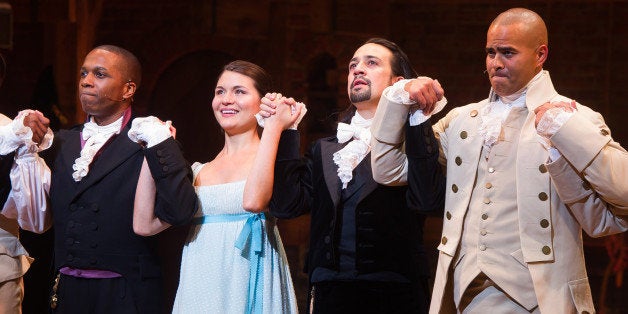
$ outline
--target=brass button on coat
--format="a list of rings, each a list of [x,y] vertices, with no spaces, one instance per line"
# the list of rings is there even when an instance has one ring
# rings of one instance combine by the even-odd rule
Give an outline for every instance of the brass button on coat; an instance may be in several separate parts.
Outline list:
[[[546,173],[547,171],[547,166],[546,168],[545,164],[541,164],[540,166],[539,164],[539,171],[542,173]]]
[[[455,159],[455,163],[459,166],[461,165],[462,161],[460,157],[458,155]]]
[[[484,220],[487,220],[488,219],[488,215],[486,214],[482,214],[481,218]]]
[[[547,228],[549,225],[549,221],[546,219],[542,219],[540,222],[540,226],[543,228]]]
[[[488,170],[489,173],[494,173],[495,171],[496,170],[492,167],[489,167]]]
[[[490,204],[491,202],[492,201],[488,198],[484,198],[483,202],[486,204]]]
[[[446,213],[446,216],[447,220],[451,220],[452,215],[451,214],[448,210]]]
[[[452,187],[452,191],[455,193],[459,192],[458,191],[458,186],[455,184],[453,184]]]
[[[601,135],[605,136],[609,135],[609,131],[605,129],[601,129],[600,132]]]
[[[485,185],[486,190],[487,189],[491,189],[493,187],[491,183],[489,182],[488,181]]]
[[[460,136],[462,139],[466,139],[468,137],[468,133],[465,131],[461,131]]]
[[[540,192],[538,196],[541,201],[546,201],[548,199],[548,195],[544,192]]]
[[[543,254],[548,255],[551,253],[551,250],[549,246],[543,246],[542,250]]]
[[[470,116],[472,117],[476,117],[478,115],[478,111],[477,110],[473,110],[470,112]]]
[[[447,241],[447,237],[443,236],[441,240],[441,242],[444,246],[446,244],[448,240]]]

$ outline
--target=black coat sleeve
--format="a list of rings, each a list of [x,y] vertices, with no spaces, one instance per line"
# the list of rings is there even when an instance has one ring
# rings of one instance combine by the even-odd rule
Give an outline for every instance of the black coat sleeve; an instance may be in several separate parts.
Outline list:
[[[271,215],[280,218],[294,218],[309,212],[312,198],[312,181],[311,177],[312,169],[311,154],[303,158],[300,157],[300,136],[298,131],[294,130],[287,130],[282,133],[279,144],[275,166],[275,175],[273,189],[273,194],[269,206]]]
[[[406,152],[408,160],[408,195],[407,193],[408,206],[412,209],[431,214],[438,215],[442,214],[445,200],[445,188],[446,180],[444,171],[438,161],[439,149],[438,143],[433,132],[430,119],[421,124],[416,126],[411,126],[406,122]]]
[[[171,137],[168,139],[150,148],[145,149],[144,153],[156,185],[155,216],[168,223],[176,226],[185,224],[189,222],[198,209],[198,199],[193,186],[192,179],[193,175],[189,164],[184,157],[178,142]]]

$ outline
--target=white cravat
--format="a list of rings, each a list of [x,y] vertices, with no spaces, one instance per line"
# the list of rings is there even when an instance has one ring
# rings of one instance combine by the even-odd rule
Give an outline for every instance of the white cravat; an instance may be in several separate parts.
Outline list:
[[[345,189],[353,177],[352,172],[355,168],[369,152],[371,148],[370,144],[371,136],[370,127],[373,119],[365,119],[356,112],[352,119],[350,124],[338,123],[337,137],[339,143],[344,143],[352,139],[345,147],[333,154],[333,161],[338,167],[338,176],[343,184],[342,188]]]
[[[526,93],[529,86],[540,79],[545,71],[540,71],[520,90],[508,96],[498,96],[491,90],[491,96],[489,96],[489,103],[480,110],[481,125],[479,127],[478,134],[484,138],[485,157],[488,158],[491,148],[499,139],[501,132],[503,123],[506,119],[511,111],[512,107],[526,107]]]
[[[73,179],[78,182],[89,173],[89,165],[90,165],[95,155],[102,147],[114,134],[120,134],[123,117],[108,125],[104,126],[100,126],[95,123],[93,117],[92,117],[89,122],[85,123],[82,132],[82,139],[86,141],[80,153],[80,157],[76,159],[73,168],[74,171],[72,175]]]

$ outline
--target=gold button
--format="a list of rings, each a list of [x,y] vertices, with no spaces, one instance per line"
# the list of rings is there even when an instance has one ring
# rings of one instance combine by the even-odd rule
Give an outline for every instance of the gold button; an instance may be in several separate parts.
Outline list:
[[[545,164],[541,164],[540,166],[539,164],[539,171],[542,173],[546,173],[547,171],[547,166],[546,168]]]
[[[447,239],[444,235],[441,240],[441,242],[444,246],[446,244],[448,240]]]
[[[547,194],[544,192],[540,192],[538,196],[541,201],[546,201],[548,198]]]
[[[486,204],[490,204],[491,202],[492,201],[488,198],[484,198],[483,202]]]
[[[491,183],[489,182],[488,181],[485,185],[486,189],[491,189],[493,187]]]
[[[548,255],[551,253],[551,250],[549,246],[544,246],[542,249],[543,254]]]
[[[479,248],[480,251],[485,251],[487,247],[485,246],[487,245],[480,245]]]
[[[456,184],[453,184],[452,186],[452,190],[455,194],[456,192],[457,194],[458,188]]]
[[[603,136],[605,136],[609,135],[609,131],[605,129],[601,129],[600,132]]]
[[[461,131],[460,136],[462,139],[466,139],[468,135],[469,134],[465,131]]]
[[[489,173],[494,173],[495,171],[496,170],[492,167],[489,167],[488,170]]]
[[[484,236],[487,234],[487,231],[485,230],[481,230],[480,233],[483,237]]]
[[[476,117],[478,115],[478,111],[477,110],[473,110],[470,112],[470,116],[472,117]]]
[[[488,215],[486,214],[482,214],[482,216],[481,216],[483,220],[487,220],[488,219]]]
[[[451,220],[452,215],[451,214],[448,210],[446,213],[446,218],[449,220]]]
[[[587,191],[591,189],[591,188],[590,184],[586,181],[584,181],[582,182],[582,186],[586,191],[587,189]]]
[[[455,163],[459,166],[461,165],[462,161],[460,157],[458,155],[455,159]]]
[[[540,222],[540,226],[543,228],[547,228],[549,225],[549,223],[547,219],[542,219]]]

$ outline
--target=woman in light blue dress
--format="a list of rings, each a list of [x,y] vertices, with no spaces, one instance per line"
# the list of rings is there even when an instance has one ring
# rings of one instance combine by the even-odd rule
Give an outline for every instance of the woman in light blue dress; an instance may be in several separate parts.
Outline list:
[[[267,210],[271,198],[274,174],[275,152],[269,153],[263,150],[276,150],[279,137],[267,135],[281,132],[263,132],[260,138],[255,114],[260,110],[261,97],[270,89],[270,77],[261,67],[245,61],[234,61],[225,66],[217,82],[212,107],[215,117],[224,131],[225,140],[224,147],[212,161],[203,164],[195,163],[192,167],[194,174],[194,184],[199,198],[201,211],[197,213],[183,250],[179,284],[172,313],[297,313],[297,305],[286,257],[274,218],[268,215]],[[152,215],[152,193],[154,182],[148,167],[144,167],[140,176],[136,197],[135,217],[139,224],[153,232],[158,232],[168,227]],[[292,125],[300,114],[300,106],[296,105],[293,113],[289,106],[281,106],[273,117],[265,119],[265,128],[282,128],[286,125]],[[295,103],[291,98],[285,101]]]

